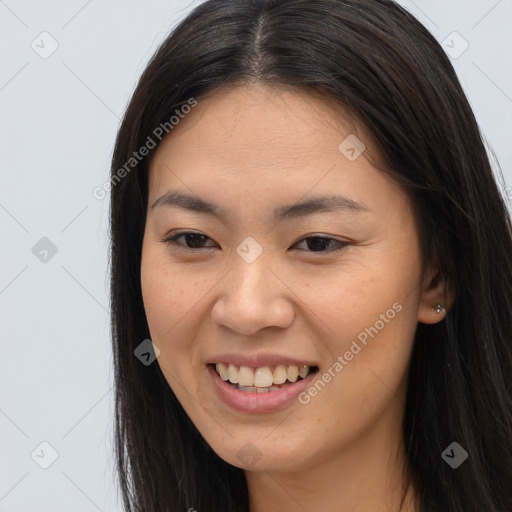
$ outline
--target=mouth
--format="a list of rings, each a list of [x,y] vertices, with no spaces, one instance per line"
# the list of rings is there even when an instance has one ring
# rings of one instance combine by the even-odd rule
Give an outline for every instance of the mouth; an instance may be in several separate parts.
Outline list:
[[[233,388],[248,393],[270,393],[278,391],[308,377],[318,371],[318,366],[296,365],[284,365],[286,364],[258,367],[253,367],[237,365],[225,362],[227,363],[210,363],[209,365],[217,374],[220,378]]]

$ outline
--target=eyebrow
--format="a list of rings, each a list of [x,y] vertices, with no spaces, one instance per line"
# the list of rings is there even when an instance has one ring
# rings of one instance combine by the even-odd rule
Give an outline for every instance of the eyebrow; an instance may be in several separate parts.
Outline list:
[[[297,218],[319,213],[336,211],[361,212],[367,212],[371,211],[369,207],[364,204],[341,195],[336,194],[330,196],[316,197],[300,202],[289,205],[285,205],[275,208],[273,212],[273,219],[277,222],[287,219]],[[229,220],[229,211],[223,208],[199,197],[176,191],[169,191],[154,202],[151,209],[164,206],[171,207],[176,207],[203,214],[215,216],[226,222]]]

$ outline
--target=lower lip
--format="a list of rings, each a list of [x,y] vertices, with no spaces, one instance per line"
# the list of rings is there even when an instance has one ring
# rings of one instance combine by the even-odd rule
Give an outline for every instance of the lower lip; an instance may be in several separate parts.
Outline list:
[[[299,394],[307,388],[317,372],[310,374],[305,378],[284,387],[278,390],[265,393],[252,393],[239,390],[222,380],[213,367],[209,365],[207,369],[211,379],[218,394],[222,401],[233,409],[245,413],[265,413],[277,411],[285,408],[293,403],[297,398]]]

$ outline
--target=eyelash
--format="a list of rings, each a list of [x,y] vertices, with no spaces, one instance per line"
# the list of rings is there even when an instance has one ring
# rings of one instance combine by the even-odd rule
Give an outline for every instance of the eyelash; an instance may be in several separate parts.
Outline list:
[[[177,242],[178,239],[189,235],[196,235],[211,240],[210,238],[203,234],[198,232],[183,232],[161,239],[160,241],[170,247],[177,248],[175,249],[191,252],[196,252],[204,248],[196,249],[184,246],[184,245]],[[333,238],[321,236],[312,236],[310,237],[305,237],[298,241],[295,245],[301,242],[312,239],[337,242],[340,245],[334,249],[322,251],[306,251],[314,254],[318,253],[323,254],[329,254],[340,251],[350,244],[350,242],[337,240]],[[211,248],[211,246],[205,248]]]

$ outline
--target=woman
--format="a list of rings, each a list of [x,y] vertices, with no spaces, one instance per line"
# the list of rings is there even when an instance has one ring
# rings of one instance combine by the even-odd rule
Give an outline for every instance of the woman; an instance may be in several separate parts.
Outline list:
[[[450,62],[432,36],[409,14],[389,0],[217,0],[203,3],[175,28],[151,59],[131,99],[117,137],[112,166],[111,220],[112,320],[116,391],[116,441],[118,469],[126,511],[284,511],[512,511],[512,228],[473,115]]]

